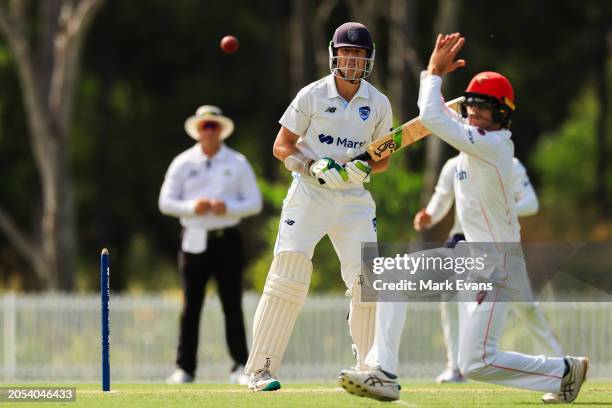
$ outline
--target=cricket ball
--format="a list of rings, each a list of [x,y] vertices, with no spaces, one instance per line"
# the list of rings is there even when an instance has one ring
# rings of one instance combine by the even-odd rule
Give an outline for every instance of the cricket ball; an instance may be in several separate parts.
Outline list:
[[[224,37],[223,37],[220,43],[220,46],[223,51],[228,54],[232,54],[236,52],[239,48],[239,43],[236,37],[232,36],[233,35],[228,35]]]

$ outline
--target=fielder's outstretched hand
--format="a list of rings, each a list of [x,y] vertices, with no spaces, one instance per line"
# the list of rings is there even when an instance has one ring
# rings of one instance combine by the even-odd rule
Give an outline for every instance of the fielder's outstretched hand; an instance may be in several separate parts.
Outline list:
[[[465,38],[463,37],[458,33],[449,34],[445,35],[439,34],[438,35],[434,49],[431,55],[428,67],[428,73],[441,76],[447,73],[451,72],[460,67],[464,67],[467,62],[463,59],[455,60],[457,54],[465,43]]]

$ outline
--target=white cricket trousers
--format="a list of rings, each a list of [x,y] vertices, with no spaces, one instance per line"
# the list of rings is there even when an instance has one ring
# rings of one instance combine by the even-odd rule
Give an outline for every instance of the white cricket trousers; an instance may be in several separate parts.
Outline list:
[[[318,241],[328,234],[340,261],[342,278],[348,290],[352,290],[355,279],[361,271],[361,246],[363,242],[376,242],[376,207],[369,191],[362,188],[346,190],[334,190],[319,185],[317,181],[298,177],[294,178],[283,204],[276,243],[274,251],[275,256],[282,252],[301,252],[311,260]]]

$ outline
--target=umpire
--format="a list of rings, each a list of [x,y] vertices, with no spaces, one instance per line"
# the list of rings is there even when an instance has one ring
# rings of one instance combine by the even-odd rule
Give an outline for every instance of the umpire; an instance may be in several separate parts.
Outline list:
[[[234,122],[223,115],[221,110],[214,106],[206,105],[199,107],[195,115],[188,118],[185,123],[185,131],[199,143],[175,157],[168,169],[159,195],[159,208],[163,214],[178,217],[183,228],[181,248],[178,255],[178,266],[181,273],[184,299],[180,320],[180,331],[176,362],[177,368],[166,382],[174,384],[193,382],[196,372],[200,316],[207,282],[211,276],[215,278],[225,318],[226,341],[234,364],[231,370],[230,382],[243,383],[248,380],[243,372],[248,355],[241,302],[242,296],[242,278],[244,263],[242,241],[237,227],[241,219],[259,213],[262,207],[262,201],[253,170],[245,157],[224,144],[223,140],[230,136],[234,129]]]

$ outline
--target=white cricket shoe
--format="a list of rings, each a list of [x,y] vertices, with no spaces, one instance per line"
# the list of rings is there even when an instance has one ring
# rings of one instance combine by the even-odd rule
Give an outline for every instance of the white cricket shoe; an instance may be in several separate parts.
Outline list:
[[[447,383],[463,383],[467,381],[459,369],[454,369],[448,368],[436,378],[436,383],[440,384]]]
[[[274,391],[280,389],[281,385],[279,381],[275,379],[267,369],[261,369],[252,374],[249,380],[248,388],[254,391]]]
[[[235,365],[233,370],[231,372],[229,378],[229,383],[231,384],[248,385],[250,381],[250,377],[244,372],[244,366],[242,365]]]
[[[545,394],[542,398],[542,401],[546,403],[572,403],[577,397],[582,385],[586,379],[586,375],[588,370],[588,358],[584,357],[578,357],[566,356],[565,359],[568,363],[570,369],[568,374],[562,379],[559,394],[549,393]]]
[[[341,372],[339,376],[339,382],[343,389],[349,393],[354,395],[371,398],[381,401],[394,401],[399,399],[399,393],[400,387],[397,382],[397,378],[389,378],[381,369],[377,369],[358,370],[348,369]]]
[[[194,382],[194,376],[190,375],[182,369],[181,368],[177,368],[166,380],[167,385],[168,384],[179,384],[190,383]]]

